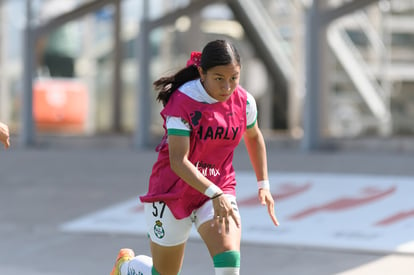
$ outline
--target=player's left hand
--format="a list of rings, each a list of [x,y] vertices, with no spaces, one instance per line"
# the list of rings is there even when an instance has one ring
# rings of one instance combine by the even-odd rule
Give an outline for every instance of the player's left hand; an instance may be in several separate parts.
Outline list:
[[[275,225],[276,226],[280,225],[275,214],[274,204],[274,200],[270,191],[271,190],[261,188],[260,190],[259,188],[258,194],[259,200],[262,205],[267,205],[268,212],[270,217]]]
[[[225,195],[221,195],[217,197],[213,199],[212,199],[214,211],[214,217],[213,221],[212,226],[218,225],[218,233],[221,234],[223,225],[224,225],[225,233],[229,235],[230,229],[230,220],[232,219],[237,227],[239,228],[240,226],[240,221],[238,216],[234,210],[232,205],[228,198]]]
[[[10,145],[9,127],[5,124],[0,122],[0,142],[3,143],[5,148],[7,149]]]

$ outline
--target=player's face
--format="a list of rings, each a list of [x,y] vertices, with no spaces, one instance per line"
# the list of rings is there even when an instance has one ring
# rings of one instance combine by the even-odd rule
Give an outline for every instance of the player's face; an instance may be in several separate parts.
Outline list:
[[[220,102],[226,101],[232,94],[239,83],[240,70],[240,66],[236,64],[231,64],[225,65],[218,66],[211,68],[206,72],[202,72],[199,67],[201,80],[206,91],[209,95]]]

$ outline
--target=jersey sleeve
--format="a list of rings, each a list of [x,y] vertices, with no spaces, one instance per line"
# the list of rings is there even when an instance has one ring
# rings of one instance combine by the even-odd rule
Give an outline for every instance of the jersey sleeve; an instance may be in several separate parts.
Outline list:
[[[246,113],[246,119],[247,129],[251,128],[255,125],[257,118],[257,107],[256,102],[254,98],[251,94],[247,92],[247,96]]]
[[[189,123],[180,117],[168,116],[166,119],[166,126],[168,135],[188,136],[190,136],[191,129]]]

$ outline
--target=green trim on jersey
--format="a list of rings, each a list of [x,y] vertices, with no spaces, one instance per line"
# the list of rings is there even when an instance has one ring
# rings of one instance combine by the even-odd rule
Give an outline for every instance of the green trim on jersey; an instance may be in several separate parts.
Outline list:
[[[190,136],[190,131],[186,130],[178,129],[168,129],[167,131],[168,135],[183,136]]]
[[[249,129],[253,127],[254,127],[255,123],[256,125],[257,118],[257,114],[256,117],[254,121],[254,122],[249,125],[247,125],[247,129]]]

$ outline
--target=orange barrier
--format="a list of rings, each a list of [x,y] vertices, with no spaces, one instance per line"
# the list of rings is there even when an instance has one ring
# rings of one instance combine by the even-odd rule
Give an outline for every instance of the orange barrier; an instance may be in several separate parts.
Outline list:
[[[33,86],[33,112],[34,120],[37,130],[51,132],[58,132],[75,133],[84,132],[88,111],[88,92],[85,84],[75,79],[55,78],[42,78],[34,81]]]

